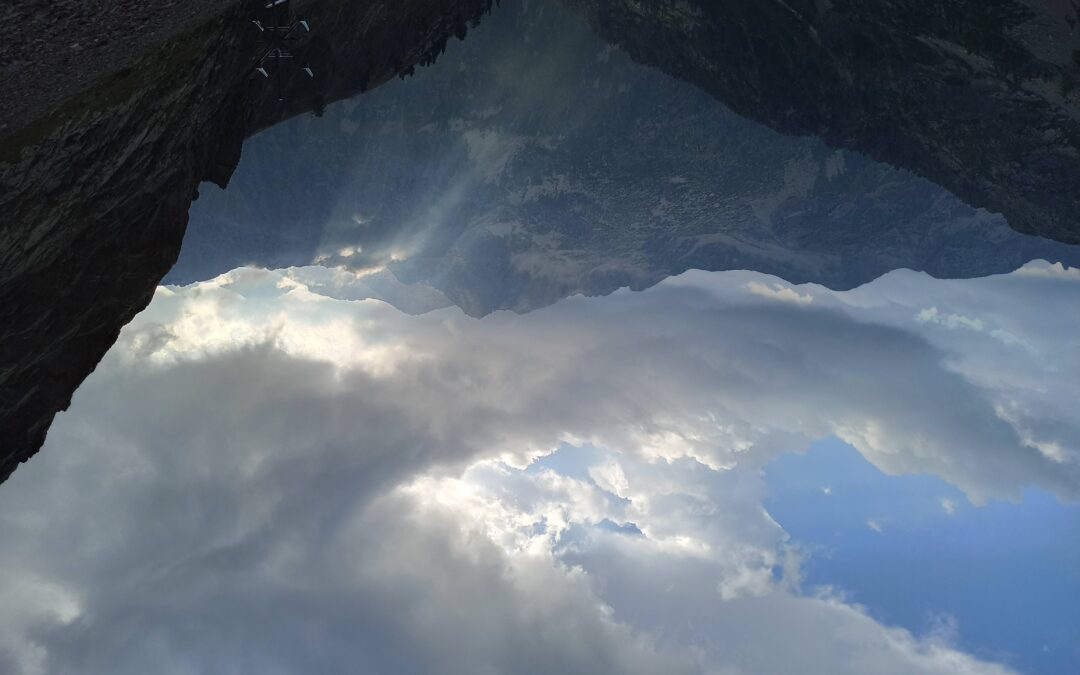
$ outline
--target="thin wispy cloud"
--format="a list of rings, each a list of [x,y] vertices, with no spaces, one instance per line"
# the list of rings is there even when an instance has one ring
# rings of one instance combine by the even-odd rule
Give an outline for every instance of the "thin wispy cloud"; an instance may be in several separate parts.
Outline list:
[[[940,502],[939,502],[942,509],[947,515],[951,516],[956,513],[957,506],[956,502],[952,499],[948,498],[941,498]]]
[[[793,303],[799,305],[807,305],[813,302],[813,296],[806,294],[801,294],[795,291],[791,288],[778,283],[769,284],[758,281],[751,281],[746,285],[747,290],[754,295],[779,301]]]

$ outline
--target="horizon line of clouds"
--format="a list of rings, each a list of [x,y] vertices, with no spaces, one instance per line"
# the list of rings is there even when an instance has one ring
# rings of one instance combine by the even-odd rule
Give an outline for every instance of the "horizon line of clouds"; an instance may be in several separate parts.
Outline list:
[[[1042,476],[1011,487],[986,489],[946,465],[937,466],[913,446],[906,455],[898,438],[882,439],[889,425],[884,407],[860,419],[803,420],[798,424],[773,423],[776,431],[813,440],[833,434],[856,446],[875,466],[888,473],[931,471],[964,490],[977,503],[992,497],[1017,498],[1024,485],[1039,486],[1069,500],[1080,495],[1078,456],[1080,429],[1066,402],[1080,391],[1067,375],[1080,371],[1080,359],[1070,352],[1070,331],[1080,326],[1068,313],[1070,269],[1036,260],[1012,274],[976,280],[935,280],[921,273],[897,271],[852,291],[835,292],[813,284],[792,286],[767,275],[748,272],[686,272],[643,294],[651,298],[687,290],[682,305],[694,305],[693,293],[704,295],[701,310],[726,311],[757,328],[815,327],[818,334],[832,330],[841,340],[883,340],[882,363],[861,362],[868,381],[895,371],[883,362],[901,355],[919,360],[917,368],[956,392],[955,411],[984,417],[983,426],[998,427],[987,437],[964,445],[1010,446],[1001,457],[1026,462]],[[417,343],[403,349],[391,341],[361,348],[350,334],[337,355],[313,352],[316,340],[329,352],[337,329],[309,321],[270,331],[264,317],[260,329],[247,340],[291,340],[291,353],[318,359],[347,359],[354,366],[360,358],[393,370],[394,352],[418,354]],[[240,270],[185,288],[221,288],[266,294],[254,287],[263,274],[280,275],[277,285],[289,286],[291,296],[309,296],[313,307],[347,293],[338,275],[330,285],[322,277],[335,273],[308,267],[278,272]],[[606,301],[575,296],[551,308],[523,316],[499,311],[483,321],[496,322],[507,337],[529,331],[528,324],[553,323],[529,318],[556,314],[555,322],[599,323],[586,308]],[[690,455],[719,467],[729,461],[675,430],[655,428],[641,434],[635,446],[662,456]],[[976,317],[927,306],[921,294],[937,293],[938,305],[952,296],[968,303],[972,286],[978,284],[996,306]],[[821,334],[813,344],[801,345],[794,335],[784,337],[791,351],[826,364],[832,358],[840,368],[853,369],[855,356],[831,354],[831,335]],[[660,301],[635,301],[628,290],[607,297],[626,325],[652,333],[630,314],[638,310],[664,316]],[[750,447],[756,440],[726,433],[724,424],[715,424],[700,437],[712,441],[725,439],[732,449]],[[457,310],[440,308],[427,313],[470,330],[472,324]],[[704,343],[704,321],[695,317],[682,332]],[[627,349],[613,331],[589,326],[590,334]],[[908,382],[891,383],[912,404],[919,397]],[[947,426],[941,412],[924,409],[923,419]],[[189,327],[204,344],[211,342],[206,336],[220,331]],[[1045,294],[1046,285],[1065,281],[1066,292]],[[840,407],[857,397],[829,391]],[[557,440],[587,438],[566,428]],[[784,312],[783,303],[811,311],[807,314]],[[979,472],[978,461],[973,457],[964,472]],[[731,353],[732,344],[719,344],[714,351]],[[1060,392],[1047,387],[1047,367],[1053,374],[1051,382]],[[373,308],[357,314],[394,314]],[[735,410],[744,422],[755,415]],[[817,386],[802,379],[799,384],[813,391]],[[781,303],[754,303],[755,296]],[[934,433],[916,441],[934,443]],[[918,433],[922,423],[917,419],[910,431]],[[502,328],[520,321],[526,328]],[[755,367],[765,370],[761,354]],[[661,339],[674,343],[674,334]],[[229,323],[211,319],[216,326]]]
[[[411,318],[378,301],[336,301],[286,273],[238,269],[211,282],[160,290],[59,417],[43,452],[0,491],[0,562],[9,573],[0,583],[0,617],[15,629],[0,641],[0,664],[21,675],[66,668],[84,672],[190,672],[221,663],[259,672],[306,672],[351,666],[371,672],[788,672],[809,662],[834,673],[1006,673],[1008,667],[977,660],[941,640],[882,625],[839,596],[800,593],[797,553],[786,547],[784,531],[761,509],[760,466],[823,436],[845,435],[867,459],[888,473],[931,472],[962,488],[974,502],[1012,496],[1029,484],[1075,500],[1075,413],[1047,402],[1076,388],[1064,294],[1054,276],[1018,275],[971,282],[941,282],[903,273],[843,295],[800,286],[813,303],[776,302],[747,291],[752,280],[776,290],[776,279],[750,273],[690,273],[643,293],[571,299],[525,316],[500,313],[475,321],[450,308]],[[1000,357],[1013,347],[975,331],[940,330],[915,318],[930,291],[940,307],[1014,332],[1038,347],[1019,361]],[[579,475],[524,469],[566,443],[604,449]],[[817,636],[808,643],[775,649],[780,634]],[[1060,443],[1060,462],[1028,443]],[[637,529],[641,536],[604,530],[603,521]],[[1061,376],[1047,387],[1042,378],[1048,362]],[[687,618],[711,631],[684,632]]]

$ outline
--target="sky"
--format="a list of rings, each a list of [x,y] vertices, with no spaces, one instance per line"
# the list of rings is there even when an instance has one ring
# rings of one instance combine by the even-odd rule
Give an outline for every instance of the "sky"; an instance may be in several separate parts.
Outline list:
[[[41,673],[823,673],[1069,673],[1069,643],[1076,633],[1078,450],[1078,270],[1036,261],[1009,275],[951,282],[900,269],[854,291],[836,292],[749,272],[687,272],[644,292],[570,298],[524,316],[500,311],[478,321],[451,307],[411,317],[378,300],[350,300],[339,271],[242,269],[186,287],[161,287],[55,422],[43,451],[0,488],[0,673]],[[945,582],[967,578],[976,593]]]
[[[1075,610],[1075,599],[1080,595],[1080,511],[1075,503],[1063,503],[1039,490],[1029,489],[1017,503],[995,501],[982,508],[970,505],[959,490],[928,474],[890,478],[873,469],[854,449],[833,438],[815,443],[806,454],[782,456],[764,469],[769,494],[765,507],[799,545],[812,551],[803,583],[844,589],[846,597],[867,607],[873,617],[914,630],[947,630],[961,645],[985,657],[1010,659],[1027,672],[1071,672],[1080,661],[1080,615]]]

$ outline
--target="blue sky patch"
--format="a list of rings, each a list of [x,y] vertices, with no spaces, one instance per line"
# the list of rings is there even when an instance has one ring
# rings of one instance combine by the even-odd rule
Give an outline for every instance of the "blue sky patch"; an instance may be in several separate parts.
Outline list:
[[[766,467],[767,509],[797,543],[810,551],[805,587],[832,586],[863,606],[878,620],[908,628],[916,633],[945,632],[963,648],[986,658],[1001,659],[1025,672],[1073,674],[1080,659],[1080,506],[1063,504],[1045,492],[1028,489],[1019,503],[994,501],[983,507],[972,506],[962,492],[935,477],[924,475],[891,477],[880,472],[849,445],[834,438],[814,444],[805,455],[783,455]]]

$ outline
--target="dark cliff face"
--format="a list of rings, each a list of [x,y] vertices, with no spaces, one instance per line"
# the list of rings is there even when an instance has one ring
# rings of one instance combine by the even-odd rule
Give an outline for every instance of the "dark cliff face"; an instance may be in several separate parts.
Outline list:
[[[40,448],[55,412],[66,408],[74,391],[116,339],[121,327],[148,304],[158,283],[177,258],[187,221],[187,212],[200,180],[212,180],[224,187],[236,165],[245,135],[317,104],[362,92],[437,56],[449,36],[460,35],[491,6],[490,0],[330,0],[302,3],[315,30],[303,51],[319,77],[303,91],[286,82],[289,99],[281,103],[274,91],[252,77],[257,45],[249,3],[217,4],[201,22],[188,19],[166,42],[149,42],[143,55],[117,58],[118,71],[93,63],[101,77],[90,84],[59,61],[54,73],[56,91],[82,93],[52,105],[29,103],[21,107],[22,117],[5,116],[0,138],[0,419],[0,482]],[[15,6],[13,21],[48,8],[25,2]],[[105,16],[97,16],[103,34],[123,41],[123,34],[110,33]],[[5,51],[0,63],[7,67],[19,60]],[[51,35],[57,45],[71,36]]]
[[[904,0],[562,0],[585,15],[599,35],[627,50],[633,58],[700,86],[739,113],[788,134],[817,134],[833,147],[857,150],[935,181],[972,205],[1003,213],[1015,230],[1080,244],[1080,22],[1075,3],[1057,0],[956,0],[945,3]]]

